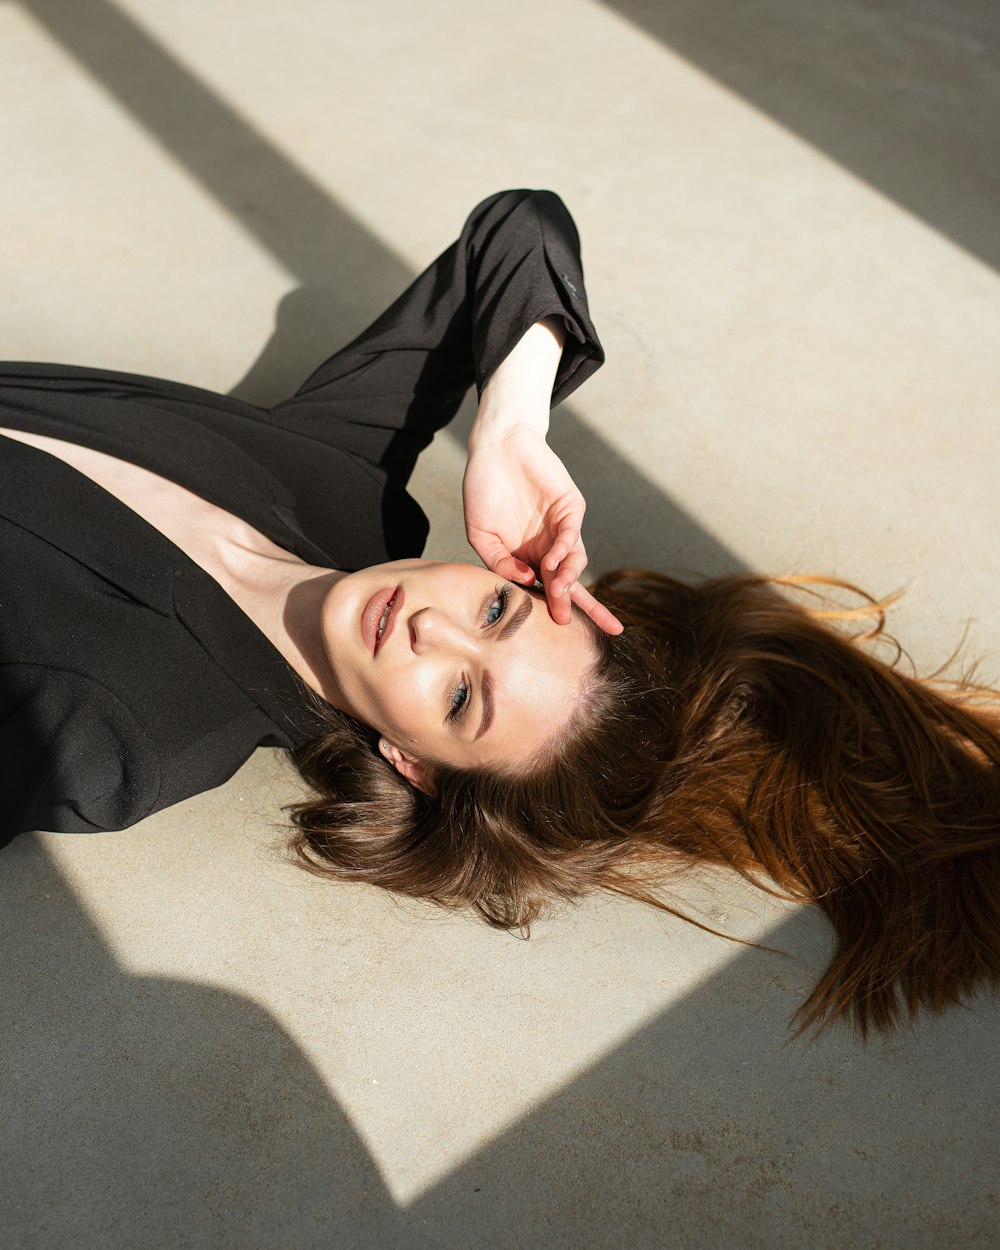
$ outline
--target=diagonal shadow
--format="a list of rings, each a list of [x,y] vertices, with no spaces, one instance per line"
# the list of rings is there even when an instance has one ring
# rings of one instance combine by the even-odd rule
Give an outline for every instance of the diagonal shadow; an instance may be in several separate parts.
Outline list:
[[[89,73],[118,104],[297,280],[336,292],[321,309],[333,321],[318,320],[304,348],[285,343],[292,351],[282,383],[294,388],[330,349],[324,345],[349,338],[392,300],[412,277],[405,266],[338,204],[313,178],[265,139],[211,89],[152,39],[133,18],[108,0],[23,0],[24,7],[73,60]]]
[[[798,911],[773,937],[793,959],[747,950],[404,1208],[395,1203],[359,1136],[303,1052],[268,1012],[237,994],[176,979],[132,974],[117,964],[37,839],[21,838],[4,852],[0,894],[0,1025],[4,1039],[0,1062],[0,1227],[11,1250],[135,1250],[344,1246],[354,1250],[414,1250],[472,1245],[499,1250],[538,1246],[759,1250],[806,1245],[816,1250],[868,1245],[993,1250],[1000,1227],[997,1180],[1000,1170],[1000,1008],[982,1002],[974,1014],[957,1012],[903,1040],[861,1047],[842,1030],[814,1044],[787,1044],[784,1021],[825,958],[829,935],[815,911]],[[483,1071],[486,1088],[508,1077]]]
[[[743,953],[519,1121],[513,1129],[470,1157],[410,1207],[422,1227],[446,1229],[452,1244],[505,1247],[555,1244],[612,1250],[625,1246],[682,1250],[773,1250],[777,1247],[841,1250],[845,1247],[992,1250],[1000,1241],[1000,1002],[982,999],[973,1013],[953,1012],[936,1022],[922,1021],[912,1035],[862,1045],[842,1027],[812,1042],[788,1042],[785,1022],[825,964],[829,938],[816,909],[802,909],[767,936],[790,960],[759,951]]]
[[[270,403],[293,392],[314,367],[377,315],[414,277],[413,271],[313,180],[144,32],[138,24],[108,0],[25,0],[26,7],[46,30],[250,233],[304,285],[281,302],[272,339],[233,393],[259,403]],[[559,409],[551,444],[566,458],[589,506],[588,547],[594,569],[632,562],[712,575],[742,568],[735,556],[565,405]],[[456,207],[456,232],[470,205]],[[460,426],[446,432],[450,437],[464,439]],[[602,530],[594,533],[593,518],[601,518]]]
[[[1000,9],[994,0],[837,0],[753,0],[738,4],[701,0],[601,0],[606,5],[742,97],[992,267],[1000,269]]]
[[[302,1051],[266,1011],[238,995],[176,979],[130,975],[117,964],[37,840],[22,836],[4,851],[0,890],[0,942],[5,953],[0,978],[0,1098],[4,1110],[0,1122],[0,1227],[9,1250],[51,1250],[101,1246],[115,1248],[324,1246],[337,1243],[364,1250],[430,1244],[393,1202],[367,1150]]]
[[[233,995],[172,981],[127,976],[111,959],[37,843],[22,838],[4,853],[2,918],[6,952],[0,1008],[4,1031],[3,1226],[24,1233],[18,1246],[327,1245],[373,1246],[578,1244],[651,1246],[734,1246],[809,1244],[818,1247],[895,1240],[917,1247],[942,1245],[942,1210],[967,1246],[987,1246],[996,1232],[996,1012],[954,1017],[904,1046],[861,1050],[841,1036],[812,1049],[784,1049],[784,1020],[800,993],[760,952],[747,953],[435,1187],[405,1214],[394,1208],[368,1154],[304,1057],[268,1015]],[[282,303],[274,337],[238,390],[256,399],[288,392],[337,341],[349,338],[412,277],[397,257],[107,0],[30,0],[33,15],[305,286]],[[663,562],[665,553],[710,573],[736,567],[732,556],[572,413],[560,411],[557,436],[596,514],[605,509],[615,524],[591,546],[599,560]],[[775,939],[817,966],[816,922],[803,914]],[[971,1156],[972,1176],[957,1173]]]

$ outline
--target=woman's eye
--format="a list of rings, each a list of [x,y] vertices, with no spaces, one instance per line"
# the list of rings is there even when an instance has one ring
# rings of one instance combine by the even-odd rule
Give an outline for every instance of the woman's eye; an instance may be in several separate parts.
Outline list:
[[[457,720],[467,705],[469,697],[469,688],[464,678],[460,684],[452,693],[450,701],[451,707],[447,719],[450,721]]]
[[[486,624],[491,627],[500,621],[505,614],[507,609],[509,598],[509,591],[505,588],[498,588],[495,596],[488,606],[486,613]]]

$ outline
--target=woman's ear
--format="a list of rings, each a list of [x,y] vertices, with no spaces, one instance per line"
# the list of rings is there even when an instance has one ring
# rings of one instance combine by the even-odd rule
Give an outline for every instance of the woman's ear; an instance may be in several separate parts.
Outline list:
[[[431,797],[436,796],[437,791],[432,772],[428,766],[414,756],[408,754],[382,737],[379,741],[379,750],[383,757],[413,786]]]

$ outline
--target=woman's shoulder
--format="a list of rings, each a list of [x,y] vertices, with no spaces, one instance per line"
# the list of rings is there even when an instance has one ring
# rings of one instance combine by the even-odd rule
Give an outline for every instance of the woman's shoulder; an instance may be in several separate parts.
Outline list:
[[[89,832],[129,827],[155,809],[161,786],[161,770],[158,751],[140,721],[117,695],[92,676],[66,668],[36,663],[5,663],[0,666],[0,805],[4,836],[26,831]]]

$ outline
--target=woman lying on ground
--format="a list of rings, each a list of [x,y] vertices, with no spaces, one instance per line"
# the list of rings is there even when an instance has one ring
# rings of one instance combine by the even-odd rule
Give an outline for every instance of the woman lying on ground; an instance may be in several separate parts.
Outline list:
[[[844,1016],[866,1031],[926,1005],[936,1010],[997,979],[1000,964],[1000,719],[989,700],[940,691],[897,672],[761,578],[729,578],[695,589],[653,573],[617,573],[583,589],[582,498],[544,440],[549,411],[604,359],[586,307],[575,227],[551,193],[506,192],[474,209],[459,240],[360,338],[325,363],[291,399],[268,410],[185,386],[96,370],[14,364],[0,375],[0,603],[0,739],[4,832],[113,830],[226,780],[259,744],[292,748],[315,794],[295,809],[297,857],[314,871],[475,910],[499,927],[526,927],[546,901],[604,888],[659,905],[672,873],[695,862],[729,865],[763,886],[824,907],[840,940],[832,965],[799,1014],[802,1027]],[[467,533],[488,568],[418,561],[427,522],[404,488],[417,456],[474,382],[481,393],[464,483]]]

